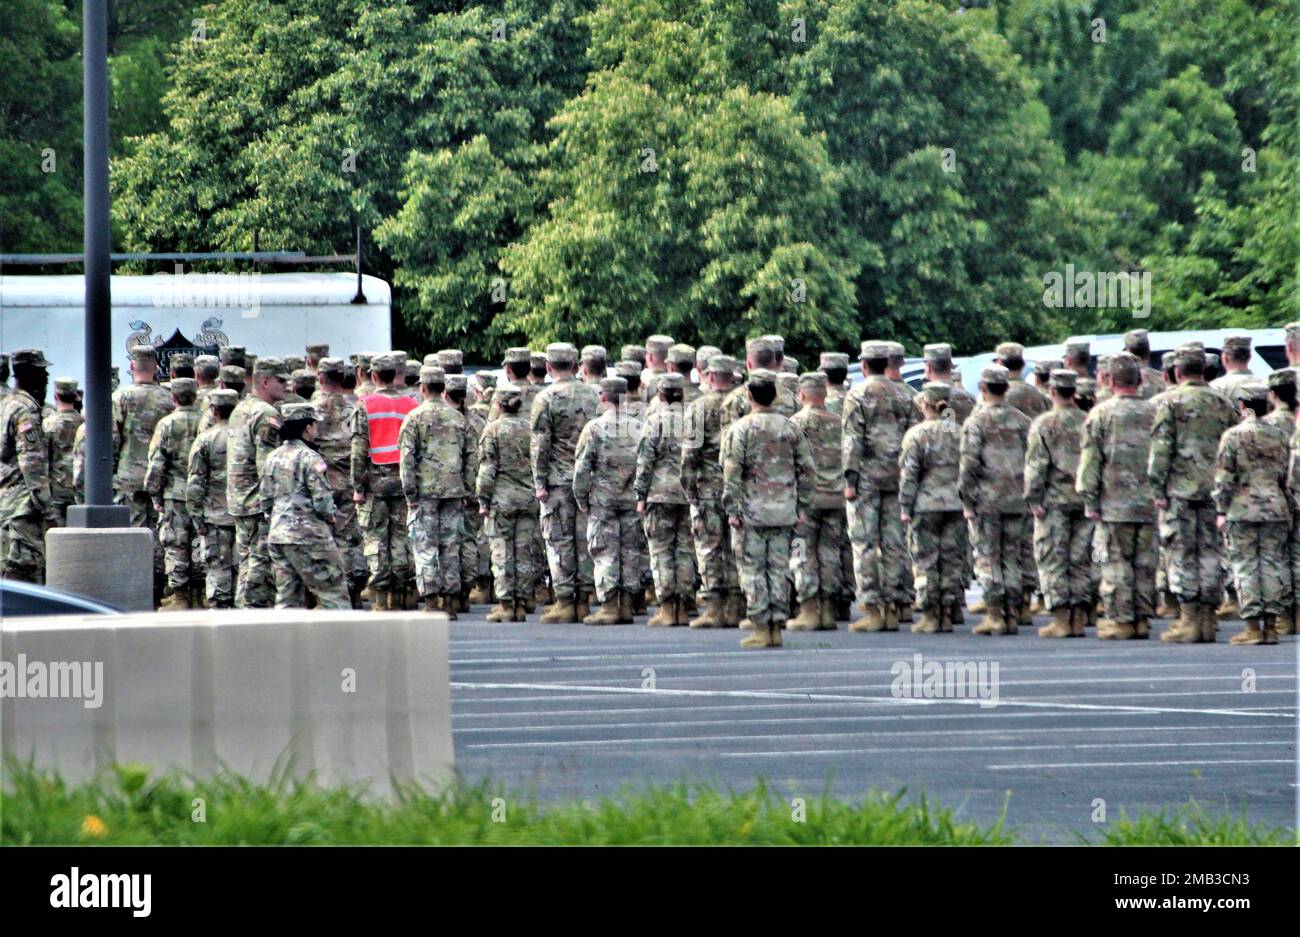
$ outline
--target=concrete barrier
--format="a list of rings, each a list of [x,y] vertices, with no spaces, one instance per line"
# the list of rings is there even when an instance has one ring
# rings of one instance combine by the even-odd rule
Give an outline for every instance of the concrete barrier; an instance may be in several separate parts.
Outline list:
[[[222,767],[262,782],[287,764],[298,778],[313,772],[322,785],[368,783],[372,791],[390,792],[390,778],[440,787],[451,778],[453,759],[446,617],[438,614],[250,610],[128,615],[7,618],[0,625],[0,746],[5,753],[58,772],[69,781],[85,780],[112,763],[138,762],[204,776]]]

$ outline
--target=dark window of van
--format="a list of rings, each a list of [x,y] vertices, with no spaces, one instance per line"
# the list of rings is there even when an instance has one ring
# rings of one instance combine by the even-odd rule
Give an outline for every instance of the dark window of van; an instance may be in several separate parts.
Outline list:
[[[1285,349],[1284,345],[1268,345],[1264,346],[1255,346],[1255,349],[1273,370],[1278,370],[1288,366]]]

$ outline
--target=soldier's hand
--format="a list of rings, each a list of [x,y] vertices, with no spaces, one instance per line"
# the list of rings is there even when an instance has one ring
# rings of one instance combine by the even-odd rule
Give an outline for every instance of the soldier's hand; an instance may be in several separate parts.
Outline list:
[[[544,488],[537,488],[535,491],[535,495],[539,501],[546,501],[549,494],[548,489]]]
[[[153,500],[153,506],[156,513],[161,515],[163,511],[163,502],[160,500]]]
[[[741,521],[739,517],[735,516],[728,516],[728,525],[734,528],[739,528],[741,525]]]
[[[359,504],[364,503],[366,499],[364,494],[358,492],[354,492],[352,499],[354,502]]]
[[[906,525],[910,525],[912,518],[910,514],[906,511],[901,511],[901,519],[902,523]]]
[[[801,528],[806,528],[808,525],[808,519],[806,513],[800,512],[797,516],[797,525]]]
[[[856,500],[857,494],[856,486],[845,486],[844,491],[844,497],[849,501]]]
[[[636,504],[636,513],[644,515],[646,508],[646,502],[643,500],[638,500]]]
[[[206,536],[206,527],[201,525],[196,524],[194,528],[195,532],[197,536],[202,537]]]
[[[1045,508],[1040,505],[1030,506],[1031,513],[1035,518],[1042,519],[1045,515]]]
[[[1163,511],[1167,510],[1169,505],[1168,499],[1164,498],[1156,498],[1154,502],[1158,510]]]
[[[1100,512],[1096,510],[1085,510],[1085,514],[1086,518],[1095,522],[1099,522],[1101,518]]]
[[[963,517],[968,521],[974,520],[976,516],[975,512],[970,509],[963,509]]]
[[[480,505],[478,512],[480,515],[485,516],[489,514],[489,507]]]
[[[1228,522],[1226,516],[1222,514],[1218,514],[1216,517],[1216,526],[1218,530],[1222,531],[1226,529]]]

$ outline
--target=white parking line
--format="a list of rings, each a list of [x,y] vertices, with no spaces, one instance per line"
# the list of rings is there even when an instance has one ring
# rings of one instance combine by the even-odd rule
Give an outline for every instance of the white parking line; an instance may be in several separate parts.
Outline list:
[[[849,749],[821,749],[817,750],[791,749],[772,751],[740,752],[719,752],[714,756],[722,758],[832,756],[884,754],[931,754],[955,752],[994,752],[1103,749],[1145,748],[1238,747],[1291,746],[1295,742],[1291,740],[1273,741],[1154,742],[1088,744],[976,746],[884,747]]]
[[[1193,760],[1124,762],[1126,761],[1025,764],[987,765],[987,770],[1004,771],[1093,768],[1156,767],[1222,765],[1246,765],[1295,764],[1294,759],[1260,759],[1258,760]]]

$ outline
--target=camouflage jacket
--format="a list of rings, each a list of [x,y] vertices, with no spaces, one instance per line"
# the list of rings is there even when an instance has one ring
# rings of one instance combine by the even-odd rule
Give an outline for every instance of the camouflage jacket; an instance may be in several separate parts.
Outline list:
[[[31,515],[46,516],[52,508],[47,445],[43,431],[39,405],[31,395],[21,390],[14,390],[0,401],[0,518],[13,518]]]
[[[351,450],[354,416],[356,401],[343,392],[328,392],[317,390],[311,401],[318,415],[315,447],[326,462],[327,479],[336,493],[351,497]]]
[[[1295,436],[1296,426],[1295,418],[1297,414],[1295,410],[1281,404],[1262,418],[1264,422],[1282,429],[1289,440]]]
[[[971,414],[977,408],[977,400],[969,391],[957,384],[950,382],[943,382],[949,386],[950,390],[949,406],[954,412],[958,425],[964,424]]]
[[[744,525],[758,527],[793,527],[801,513],[807,514],[811,508],[816,475],[816,468],[806,439],[790,420],[774,412],[749,413],[737,421],[728,431],[723,442],[723,504],[728,516],[739,518]]]
[[[661,404],[658,410],[650,409],[641,434],[638,450],[636,471],[633,486],[637,500],[650,503],[683,504],[688,502],[681,483],[682,448],[684,421],[682,404]]]
[[[613,407],[584,427],[579,439],[572,486],[576,503],[580,509],[598,518],[617,513],[635,510],[637,498],[633,483],[637,475],[639,442],[645,425],[641,421]]]
[[[531,435],[527,418],[520,413],[512,415],[503,415],[488,423],[479,442],[479,463],[476,484],[476,493],[481,505],[500,510],[513,512],[537,509],[530,460]]]
[[[215,526],[234,526],[235,522],[227,509],[227,460],[228,424],[217,423],[197,436],[190,450],[186,484],[186,498],[188,513],[195,522]]]
[[[403,496],[403,486],[400,474],[400,462],[376,463],[370,458],[370,443],[369,420],[365,407],[358,394],[358,403],[353,410],[350,470],[353,491],[365,495],[372,495],[385,498],[394,498]],[[394,388],[387,387],[371,391],[370,393],[393,398],[405,396]]]
[[[82,414],[74,410],[52,412],[42,423],[49,453],[49,476],[52,500],[56,503],[67,505],[77,502],[74,457],[74,449],[78,428],[85,422]]]
[[[144,487],[151,497],[172,500],[185,500],[190,449],[197,435],[199,413],[193,405],[177,408],[158,423],[150,444]]]
[[[1202,501],[1210,499],[1213,484],[1215,456],[1223,433],[1238,422],[1231,405],[1200,379],[1179,384],[1154,398],[1148,476],[1154,498]]]
[[[842,419],[825,407],[805,406],[790,420],[807,440],[815,469],[815,487],[812,497],[812,507],[818,510],[843,509],[845,504],[844,493],[844,478],[842,466]]]
[[[126,385],[118,389],[112,396],[112,440],[114,456],[114,490],[130,495],[143,489],[148,460],[148,452],[155,428],[161,419],[173,410],[174,404],[169,393],[156,383]]]
[[[1212,381],[1209,386],[1221,392],[1231,403],[1235,413],[1239,405],[1239,398],[1237,391],[1245,384],[1257,382],[1261,379],[1255,377],[1250,371],[1240,371],[1228,372]]]
[[[958,487],[963,508],[979,514],[1023,514],[1026,509],[1023,493],[1025,456],[1030,419],[1018,409],[1005,402],[991,403],[986,402],[974,411],[961,428]]]
[[[529,418],[533,402],[542,388],[525,379],[520,381],[510,380],[505,386],[510,386],[520,391],[522,400],[520,411],[526,422]],[[489,406],[488,423],[492,422],[501,417],[502,413],[495,393]]]
[[[85,426],[84,422],[78,426],[74,439],[73,448],[73,480],[76,503],[80,504],[84,503],[85,495]]]
[[[838,416],[842,416],[844,402],[848,395],[849,391],[847,385],[836,385],[828,384],[826,399],[826,408]]]
[[[1151,403],[1134,396],[1115,395],[1098,404],[1087,414],[1083,429],[1083,442],[1076,486],[1087,511],[1099,512],[1103,522],[1114,523],[1148,523],[1155,519],[1153,496],[1148,478],[1151,431],[1154,415]]]
[[[535,486],[539,489],[571,489],[577,441],[583,427],[597,415],[598,395],[594,389],[569,375],[544,387],[534,400],[531,412],[531,460]]]
[[[722,435],[722,410],[725,397],[722,393],[710,392],[702,395],[686,408],[684,431],[681,443],[681,486],[690,501],[721,499],[722,491],[721,439]]]
[[[721,428],[724,433],[733,423],[751,412],[751,408],[746,385],[742,383],[724,396],[720,417]],[[799,408],[797,398],[778,383],[775,399],[769,411],[788,418],[793,417]]]
[[[259,486],[261,512],[270,518],[267,544],[312,544],[333,543],[334,496],[326,477],[325,460],[301,440],[290,440],[277,448],[266,459]]]
[[[669,371],[666,367],[660,370],[648,368],[642,370],[640,378],[640,389],[643,401],[649,404],[656,400],[659,379]]]
[[[919,421],[919,415],[910,397],[896,388],[890,379],[881,375],[872,375],[850,392],[842,413],[842,466],[846,483],[862,491],[894,492],[898,490],[899,470],[898,460],[902,439],[908,430]]]
[[[472,496],[478,459],[478,441],[465,415],[438,398],[426,401],[405,416],[399,434],[400,476],[403,493],[410,504],[427,499],[462,499]]]
[[[899,458],[899,503],[901,511],[910,515],[961,511],[962,507],[958,486],[961,440],[959,424],[954,420],[940,418],[926,420],[910,428],[903,437]]]
[[[701,389],[687,378],[684,384],[681,406],[683,410],[701,397]],[[666,405],[657,395],[650,399],[646,405],[646,413],[647,417]]]
[[[234,517],[255,516],[262,511],[259,495],[259,480],[268,457],[279,446],[281,421],[279,411],[269,403],[251,394],[238,402],[227,423],[227,504],[229,513]]]
[[[1231,428],[1224,433],[1218,447],[1214,475],[1213,498],[1217,513],[1225,515],[1229,522],[1249,522],[1290,521],[1292,514],[1286,491],[1289,468],[1290,447],[1286,434],[1279,428],[1252,417]]]
[[[1138,396],[1142,399],[1150,400],[1170,388],[1165,384],[1163,375],[1161,371],[1148,367],[1142,367],[1141,372],[1141,382],[1138,388]]]
[[[1064,407],[1054,407],[1033,420],[1028,431],[1024,472],[1024,497],[1027,507],[1050,507],[1066,509],[1080,509],[1083,502],[1075,487],[1082,444],[1082,429],[1086,414],[1074,404]]]
[[[1020,377],[1011,377],[1005,397],[1005,402],[1029,417],[1031,421],[1038,416],[1046,412],[1051,406],[1050,400],[1039,390]]]

